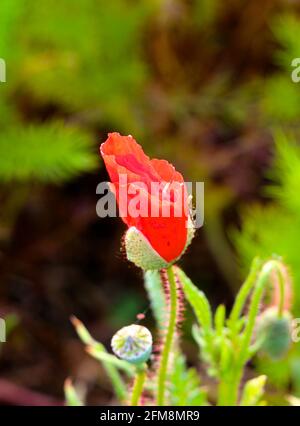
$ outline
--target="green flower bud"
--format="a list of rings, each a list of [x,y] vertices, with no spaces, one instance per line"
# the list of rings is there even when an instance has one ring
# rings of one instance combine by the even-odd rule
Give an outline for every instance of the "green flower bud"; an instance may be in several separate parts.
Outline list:
[[[120,358],[129,362],[133,364],[140,364],[146,362],[149,358],[151,354],[152,350],[152,336],[149,330],[145,327],[138,325],[133,324],[129,326],[124,327],[117,332],[113,337],[111,343],[112,349],[115,354]]]
[[[132,262],[137,266],[145,270],[157,270],[168,267],[169,265],[153,248],[148,241],[144,236],[138,229],[134,227],[130,227],[125,235],[125,247],[126,251],[127,259]]]
[[[284,311],[282,316],[278,316],[278,310],[276,307],[272,307],[263,312],[258,319],[257,326],[257,340],[261,342],[260,351],[266,354],[273,359],[280,359],[286,354],[291,344],[291,316],[288,311]]]
[[[160,256],[158,252],[153,248],[149,242],[141,232],[135,227],[130,227],[127,231],[125,235],[125,247],[127,259],[139,267],[146,271],[149,270],[159,270],[165,268],[167,268],[178,260],[183,254],[188,246],[191,242],[195,232],[195,229],[192,227],[187,228],[187,242],[185,247],[179,258],[174,259],[172,262],[168,262]]]

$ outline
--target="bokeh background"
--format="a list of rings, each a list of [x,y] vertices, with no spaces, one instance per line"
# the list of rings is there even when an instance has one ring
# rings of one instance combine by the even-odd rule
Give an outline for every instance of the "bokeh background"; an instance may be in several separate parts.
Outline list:
[[[120,241],[125,228],[119,219],[99,219],[96,214],[96,185],[108,178],[97,150],[109,131],[132,134],[150,156],[168,159],[184,174],[186,181],[205,181],[205,222],[181,263],[187,273],[207,294],[214,307],[220,302],[230,306],[254,255],[281,255],[291,268],[295,279],[294,314],[300,314],[300,207],[298,191],[300,183],[300,157],[297,145],[300,120],[300,85],[291,80],[291,60],[300,56],[300,1],[292,0],[138,0],[59,0],[0,0],[0,57],[6,60],[6,83],[0,83],[0,316],[7,319],[8,341],[0,346],[0,404],[49,404],[63,402],[63,381],[69,375],[85,390],[90,404],[106,404],[113,401],[110,385],[100,366],[86,355],[69,321],[73,313],[83,321],[95,337],[108,347],[112,334],[120,327],[134,322],[137,313],[146,311],[145,325],[153,326],[140,271],[127,263],[120,249]],[[295,346],[283,360],[276,362],[258,358],[250,368],[269,375],[269,398],[274,403],[282,403],[287,393],[300,394],[300,351]],[[198,365],[198,353],[190,337],[189,313],[184,332],[183,345],[189,364]],[[200,366],[205,383],[205,367]]]

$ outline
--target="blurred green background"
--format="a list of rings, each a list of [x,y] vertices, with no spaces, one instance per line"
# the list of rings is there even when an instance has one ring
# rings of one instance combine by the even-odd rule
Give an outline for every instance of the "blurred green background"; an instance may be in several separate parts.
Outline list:
[[[99,340],[108,345],[112,334],[120,327],[134,322],[136,314],[149,308],[140,272],[126,262],[120,250],[121,236],[125,228],[119,219],[99,219],[96,215],[96,184],[108,178],[97,150],[109,131],[132,134],[150,156],[169,159],[184,175],[185,181],[205,181],[205,222],[181,263],[187,273],[208,295],[214,306],[222,302],[229,307],[254,255],[268,257],[273,254],[282,255],[294,274],[294,316],[300,316],[300,205],[298,191],[300,184],[300,153],[298,145],[300,124],[300,85],[291,80],[291,61],[300,55],[300,4],[295,0],[226,0],[78,0],[74,2],[66,0],[2,0],[0,7],[0,57],[6,60],[6,82],[0,84],[0,317],[8,317],[11,330],[7,342],[0,347],[0,403],[20,404],[62,401],[64,377],[72,376],[87,389],[89,403],[105,404],[111,400],[111,389],[103,371],[86,355],[69,322],[70,314],[78,316]],[[269,397],[272,403],[282,403],[286,394],[300,395],[300,349],[294,346],[284,360],[277,362],[259,358],[252,367],[269,375]],[[197,352],[189,336],[190,324],[188,320],[183,344],[190,363],[198,365]],[[148,310],[145,323],[151,326],[151,314]],[[205,379],[205,366],[200,366],[201,371]]]

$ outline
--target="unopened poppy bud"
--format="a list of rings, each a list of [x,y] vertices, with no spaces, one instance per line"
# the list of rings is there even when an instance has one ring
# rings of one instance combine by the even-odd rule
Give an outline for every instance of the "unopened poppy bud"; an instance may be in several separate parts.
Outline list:
[[[274,307],[269,308],[260,315],[257,322],[257,340],[261,342],[260,351],[266,354],[273,359],[280,359],[286,354],[291,344],[291,314],[287,311],[283,312],[282,316],[278,316],[278,309]]]
[[[147,361],[151,355],[152,349],[152,336],[149,330],[145,327],[138,325],[134,324],[129,326],[124,327],[117,332],[113,337],[111,343],[112,349],[115,354],[120,358],[129,362],[136,365],[141,364]]]
[[[148,241],[144,236],[138,229],[134,227],[130,227],[125,235],[125,247],[126,251],[127,259],[133,263],[137,266],[145,270],[161,269],[168,267],[169,263],[164,260],[153,248]]]
[[[167,160],[151,159],[143,152],[142,147],[136,142],[132,136],[123,136],[115,132],[109,134],[107,140],[101,145],[100,150],[111,180],[111,187],[118,203],[122,219],[129,228],[125,237],[125,246],[128,259],[144,270],[165,268],[172,264],[182,256],[194,233],[194,228],[190,226],[189,207],[190,200],[183,177]]]
[[[151,245],[144,235],[135,227],[130,227],[127,231],[125,235],[125,247],[127,259],[136,265],[144,270],[157,270],[169,267],[171,265],[181,257],[181,255],[172,262],[168,262],[163,258],[159,254]],[[187,243],[182,253],[183,254],[187,247],[190,243],[194,235],[194,228],[190,227],[187,231]]]

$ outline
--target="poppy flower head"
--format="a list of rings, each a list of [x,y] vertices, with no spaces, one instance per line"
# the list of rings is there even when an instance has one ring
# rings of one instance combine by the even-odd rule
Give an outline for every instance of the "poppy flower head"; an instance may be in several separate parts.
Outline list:
[[[122,136],[117,132],[109,134],[107,140],[100,146],[100,151],[105,163],[111,182],[111,188],[116,197],[122,219],[129,228],[125,238],[127,258],[145,269],[150,269],[153,262],[137,261],[137,257],[156,257],[155,269],[173,262],[180,257],[187,245],[189,237],[190,223],[187,192],[182,175],[166,160],[150,159],[143,151],[142,147],[136,142],[132,136]]]
[[[132,324],[132,325],[124,327],[115,334],[112,339],[111,344],[113,351],[118,357],[131,363],[137,365],[143,364],[145,362],[149,359],[152,352],[152,347],[153,343],[152,336],[150,332],[146,327],[136,324]]]

